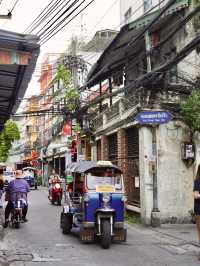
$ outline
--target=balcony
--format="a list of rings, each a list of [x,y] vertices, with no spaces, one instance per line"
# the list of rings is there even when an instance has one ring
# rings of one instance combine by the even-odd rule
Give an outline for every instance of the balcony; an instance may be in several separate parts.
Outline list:
[[[108,121],[110,121],[114,119],[118,116],[119,116],[120,112],[119,101],[117,102],[109,108],[109,109],[106,113],[107,122]]]

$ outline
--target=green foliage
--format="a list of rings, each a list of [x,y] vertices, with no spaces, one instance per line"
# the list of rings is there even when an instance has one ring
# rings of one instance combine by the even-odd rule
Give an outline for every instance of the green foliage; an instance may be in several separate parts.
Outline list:
[[[200,91],[194,91],[191,95],[186,101],[181,104],[181,108],[183,116],[186,122],[190,128],[192,132],[199,131],[200,133]]]
[[[127,223],[134,224],[140,224],[141,222],[140,214],[135,213],[130,211],[126,211],[125,214],[125,219]]]
[[[193,18],[192,20],[195,31],[199,31],[200,27],[200,15],[198,12]],[[200,0],[194,0],[194,4],[195,6],[200,5]]]
[[[62,81],[64,86],[64,91],[65,89],[64,95],[59,96],[58,92],[57,94],[56,92],[54,96],[55,96],[57,100],[64,100],[65,102],[66,109],[71,112],[73,112],[78,108],[79,102],[79,95],[78,91],[74,88],[73,83],[73,82],[70,70],[66,69],[67,68],[63,65],[59,65],[57,70],[56,79]]]
[[[0,134],[0,160],[1,162],[5,162],[7,160],[9,152],[12,146],[12,142],[15,140],[19,140],[20,138],[20,133],[16,123],[14,121],[10,120],[8,120],[5,124],[3,131]]]
[[[77,122],[75,126],[74,125],[73,130],[75,133],[79,133],[81,131],[81,127],[79,123]]]

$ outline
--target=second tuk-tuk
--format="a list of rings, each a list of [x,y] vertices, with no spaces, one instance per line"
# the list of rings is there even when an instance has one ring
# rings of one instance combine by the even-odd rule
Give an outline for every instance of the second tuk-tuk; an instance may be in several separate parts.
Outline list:
[[[67,178],[68,182],[67,189],[66,202],[62,209],[60,225],[64,234],[69,234],[74,227],[80,228],[80,240],[83,242],[94,242],[97,238],[101,243],[102,247],[106,249],[109,248],[112,241],[126,241],[126,230],[124,224],[124,207],[125,203],[124,188],[122,173],[119,168],[108,161],[101,161],[97,162],[89,161],[82,161],[77,163],[72,163],[68,166],[67,173]]]
[[[37,191],[38,186],[37,175],[37,169],[33,167],[26,167],[22,169],[24,174],[24,178],[28,183],[31,188],[34,187]]]

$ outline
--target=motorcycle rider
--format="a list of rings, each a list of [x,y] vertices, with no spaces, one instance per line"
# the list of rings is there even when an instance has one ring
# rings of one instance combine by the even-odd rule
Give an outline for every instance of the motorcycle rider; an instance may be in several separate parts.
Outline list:
[[[59,176],[55,171],[53,168],[52,173],[49,180],[49,197],[50,197],[52,190],[54,184],[57,183],[61,183],[62,181],[62,180]]]
[[[9,221],[9,216],[14,206],[14,202],[16,201],[16,193],[22,193],[23,197],[23,198],[26,202],[26,204],[23,209],[22,212],[22,216],[23,222],[27,222],[28,220],[26,219],[27,211],[28,211],[27,194],[30,190],[29,186],[27,182],[24,178],[22,170],[16,170],[15,176],[15,180],[12,180],[8,185],[6,192],[6,200],[8,201],[7,205],[5,209],[5,222],[3,226],[4,226],[5,229],[8,225]]]
[[[59,176],[55,171],[53,168],[52,173],[49,180],[49,184],[52,184],[57,182],[60,183],[61,182],[61,178]]]

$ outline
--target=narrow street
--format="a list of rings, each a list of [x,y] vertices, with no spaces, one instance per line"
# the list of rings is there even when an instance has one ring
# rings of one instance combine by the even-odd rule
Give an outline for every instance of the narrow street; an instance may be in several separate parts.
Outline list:
[[[23,224],[19,230],[15,230],[10,228],[6,229],[3,248],[0,252],[0,265],[61,265],[88,266],[98,266],[102,265],[106,266],[115,265],[119,266],[123,265],[130,266],[140,265],[157,266],[177,266],[199,265],[196,256],[199,248],[175,238],[159,233],[148,228],[143,228],[138,225],[132,226],[128,226],[128,241],[124,244],[113,244],[109,250],[104,250],[97,244],[80,244],[77,232],[73,232],[73,235],[67,236],[62,234],[59,227],[59,221],[60,207],[50,205],[47,198],[47,190],[40,188],[38,191],[31,191],[29,198],[30,205],[28,217],[29,221],[27,224]]]

